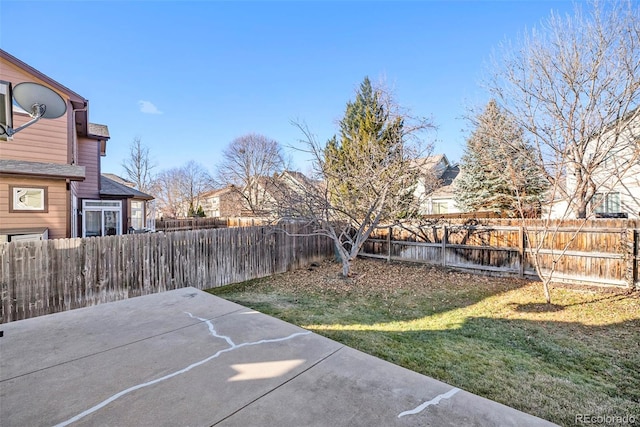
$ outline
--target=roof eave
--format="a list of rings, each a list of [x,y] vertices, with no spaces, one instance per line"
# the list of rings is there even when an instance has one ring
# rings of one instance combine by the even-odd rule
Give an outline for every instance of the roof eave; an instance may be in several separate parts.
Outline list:
[[[0,58],[2,58],[22,69],[60,91],[68,95],[74,108],[83,108],[88,104],[88,100],[83,97],[74,91],[54,80],[48,76],[29,65],[0,48]]]

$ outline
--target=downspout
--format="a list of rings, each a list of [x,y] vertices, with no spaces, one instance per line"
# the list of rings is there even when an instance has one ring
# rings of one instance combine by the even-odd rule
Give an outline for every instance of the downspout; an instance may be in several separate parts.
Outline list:
[[[76,123],[76,113],[82,111],[87,112],[88,104],[85,99],[84,103],[84,107],[72,110],[72,133],[73,137],[72,144],[72,155],[71,164],[73,165],[77,164],[78,158],[77,160],[78,152],[78,143]]]
[[[70,228],[74,228],[66,234],[71,237],[77,237],[81,235],[80,230],[80,215],[77,203],[73,203],[73,198],[77,198],[77,184],[68,181],[67,187],[69,191],[68,194],[68,212],[71,212],[72,217],[70,223]],[[78,142],[76,122],[76,113],[80,111],[86,112],[89,104],[84,100],[83,107],[71,110],[71,129],[72,137],[71,160],[71,165],[76,165],[78,162]]]

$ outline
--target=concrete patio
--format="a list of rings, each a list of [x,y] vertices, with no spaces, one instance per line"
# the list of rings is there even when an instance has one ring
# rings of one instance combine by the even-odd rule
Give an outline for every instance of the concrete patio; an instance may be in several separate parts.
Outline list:
[[[4,335],[0,340],[0,426],[98,425],[121,426],[517,426],[544,426],[553,424],[365,354],[303,329],[192,288],[178,290],[0,325]]]

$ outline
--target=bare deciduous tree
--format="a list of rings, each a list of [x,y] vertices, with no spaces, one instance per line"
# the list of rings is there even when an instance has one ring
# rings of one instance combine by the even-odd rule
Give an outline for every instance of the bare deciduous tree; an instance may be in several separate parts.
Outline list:
[[[313,227],[315,233],[331,238],[342,263],[342,274],[346,277],[350,275],[351,264],[374,229],[385,221],[394,222],[405,216],[407,212],[416,208],[413,190],[420,172],[420,162],[415,161],[424,155],[429,147],[416,137],[419,132],[432,127],[425,119],[413,119],[396,105],[384,88],[366,88],[369,79],[365,80],[358,94],[356,102],[348,104],[345,117],[341,122],[341,138],[333,138],[323,147],[305,125],[297,124],[305,137],[303,141],[313,159],[313,181],[298,181],[298,186],[288,193],[287,209],[294,217],[304,220]]]
[[[200,195],[205,192],[213,189],[215,185],[213,179],[205,167],[194,161],[190,161],[181,168],[182,175],[182,179],[179,184],[180,188],[186,199],[187,203],[192,209],[193,211],[197,210],[200,205]]]
[[[540,168],[549,184],[549,211],[544,225],[526,231],[538,275],[542,278],[547,302],[551,301],[549,286],[559,260],[563,257],[577,234],[565,241],[562,249],[543,254],[542,242],[555,242],[562,231],[549,217],[588,219],[598,202],[596,196],[624,179],[638,159],[638,140],[640,134],[640,8],[634,2],[594,2],[585,14],[577,4],[574,16],[563,17],[554,13],[537,29],[532,30],[518,44],[505,44],[494,64],[494,72],[488,83],[489,91],[524,130],[533,147],[527,154]]]
[[[182,167],[160,171],[153,183],[152,189],[157,201],[157,209],[163,216],[171,218],[186,217],[190,210],[196,210],[200,204],[200,195],[214,187],[213,182],[207,170],[200,164],[194,161],[190,161]]]
[[[124,160],[122,165],[125,170],[127,179],[135,183],[138,190],[146,193],[149,192],[153,179],[153,170],[156,166],[150,159],[150,155],[149,148],[142,143],[140,137],[136,136],[130,145],[129,150],[129,157]]]
[[[169,218],[177,218],[186,216],[185,201],[184,194],[181,189],[179,184],[182,179],[182,172],[180,168],[173,168],[171,169],[163,170],[158,173],[152,185],[152,190],[156,199],[156,207],[158,212],[162,217]]]
[[[251,133],[235,139],[229,144],[223,152],[223,159],[217,168],[217,180],[223,185],[233,185],[242,190],[242,194],[247,209],[254,213],[268,210],[269,206],[265,206],[271,178],[285,169],[286,164],[282,149],[279,143],[262,135]]]
[[[640,8],[632,2],[620,3],[594,3],[590,13],[584,14],[578,5],[574,16],[562,17],[554,13],[540,27],[527,34],[519,45],[505,44],[499,58],[495,61],[496,71],[488,83],[489,90],[525,131],[534,148],[529,155],[540,165],[544,165],[547,180],[567,202],[572,216],[585,219],[589,212],[589,204],[599,188],[599,177],[612,153],[628,147],[635,153],[635,138],[629,136],[636,119],[640,117],[640,31]],[[630,162],[625,162],[615,174],[620,176],[627,172]]]

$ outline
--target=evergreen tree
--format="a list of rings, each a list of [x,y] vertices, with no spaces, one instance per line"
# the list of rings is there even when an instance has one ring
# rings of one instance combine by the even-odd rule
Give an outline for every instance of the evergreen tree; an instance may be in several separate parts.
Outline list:
[[[190,202],[189,205],[187,213],[187,217],[192,217],[196,216],[196,212],[194,208],[193,202]]]
[[[517,216],[523,213],[528,216],[539,215],[542,201],[547,185],[541,170],[530,158],[531,148],[524,139],[522,128],[518,127],[511,118],[499,108],[495,101],[491,100],[485,109],[476,119],[476,127],[467,141],[467,146],[460,167],[460,176],[456,181],[456,203],[464,211],[477,211],[486,210],[513,216]]]
[[[394,180],[392,175],[398,173],[398,167],[389,167],[403,162],[403,120],[399,117],[392,117],[381,98],[382,93],[372,87],[369,77],[365,77],[353,102],[348,101],[343,119],[340,122],[340,134],[329,140],[325,149],[325,164],[328,188],[333,203],[356,216],[370,213],[371,202],[379,192],[377,185],[381,187],[388,184],[389,180]],[[362,186],[362,175],[379,177],[378,182],[373,182],[368,186]],[[398,182],[392,192],[403,191],[404,182]]]

